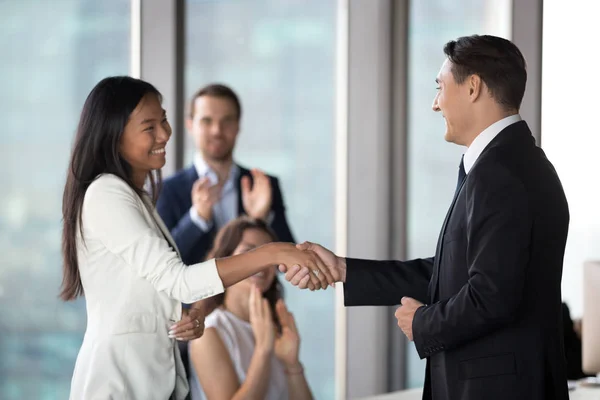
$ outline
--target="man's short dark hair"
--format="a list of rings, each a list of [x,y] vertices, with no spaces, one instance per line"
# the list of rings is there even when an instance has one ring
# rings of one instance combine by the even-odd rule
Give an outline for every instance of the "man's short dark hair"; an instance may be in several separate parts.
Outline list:
[[[238,122],[241,118],[242,112],[241,104],[238,97],[234,91],[226,85],[220,84],[210,84],[198,90],[193,96],[190,103],[189,108],[189,117],[193,119],[195,107],[194,104],[197,98],[207,96],[227,99],[231,101],[234,105],[237,112],[237,116]]]
[[[491,96],[508,110],[519,110],[525,91],[527,76],[525,59],[517,46],[510,41],[502,38],[488,35],[473,35],[459,38],[449,42],[444,47],[444,52],[452,64],[451,69],[455,81],[459,84],[463,83],[467,77],[474,74],[479,76],[489,89]]]

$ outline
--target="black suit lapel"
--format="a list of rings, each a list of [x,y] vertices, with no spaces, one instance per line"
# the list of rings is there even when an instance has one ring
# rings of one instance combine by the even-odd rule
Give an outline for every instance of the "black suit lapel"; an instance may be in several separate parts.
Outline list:
[[[199,179],[199,177],[195,166],[193,165],[186,170],[186,178],[187,192],[190,193],[194,183]]]
[[[428,296],[430,303],[434,303],[437,299],[437,293],[439,277],[439,270],[441,259],[441,255],[443,248],[443,239],[447,226],[448,221],[451,215],[454,208],[456,202],[465,183],[468,178],[465,178],[461,184],[456,192],[450,207],[446,215],[440,234],[438,238],[434,260],[433,272],[431,281],[429,287],[429,291]]]
[[[238,216],[241,215],[245,215],[245,210],[244,210],[242,197],[241,182],[242,177],[246,176],[250,176],[251,179],[252,177],[249,170],[238,165],[240,172],[240,173],[237,180],[236,181],[236,186],[238,201]]]

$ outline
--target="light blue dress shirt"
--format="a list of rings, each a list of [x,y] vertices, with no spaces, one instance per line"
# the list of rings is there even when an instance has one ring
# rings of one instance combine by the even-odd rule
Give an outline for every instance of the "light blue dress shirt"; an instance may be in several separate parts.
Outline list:
[[[238,198],[239,196],[236,183],[240,173],[240,168],[234,163],[231,168],[229,176],[223,186],[220,200],[212,206],[212,210],[213,220],[207,221],[198,215],[193,205],[189,211],[191,219],[195,225],[199,227],[203,232],[208,232],[215,223],[218,230],[227,223],[238,216]],[[195,155],[194,164],[200,180],[204,177],[208,177],[212,185],[218,184],[218,177],[215,171],[211,169],[199,155]]]

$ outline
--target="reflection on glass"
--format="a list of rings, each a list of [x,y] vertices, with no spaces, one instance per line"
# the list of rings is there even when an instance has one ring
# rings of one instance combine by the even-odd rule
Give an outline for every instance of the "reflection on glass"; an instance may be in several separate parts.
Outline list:
[[[70,148],[80,110],[87,94],[100,79],[108,75],[128,73],[129,55],[130,0],[85,1],[77,0],[0,1],[0,52],[2,59],[0,66],[0,115],[3,122],[1,154],[4,168],[0,178],[0,254],[0,355],[0,399],[67,399],[75,360],[86,324],[85,307],[82,301],[65,304],[57,298],[62,273],[60,249],[62,192]]]
[[[218,1],[187,0],[186,5],[186,100],[199,88],[211,82],[222,82],[233,88],[240,97],[244,111],[235,154],[236,160],[244,166],[261,168],[280,178],[289,223],[297,241],[312,240],[330,247],[334,246],[334,199],[333,194],[334,178],[334,84],[335,20],[336,2],[319,0],[287,1],[273,0],[237,1],[232,0]],[[302,338],[301,355],[313,393],[317,399],[329,399],[334,397],[334,291],[308,294],[286,285],[286,299],[297,320]],[[186,165],[192,161],[193,144],[189,139],[186,149]]]
[[[409,11],[408,94],[408,186],[407,258],[432,256],[441,227],[455,190],[458,168],[464,148],[445,142],[443,137],[445,130],[443,118],[432,111],[431,106],[436,93],[435,79],[444,60],[443,46],[447,41],[470,34],[491,34],[508,38],[511,26],[510,18],[512,1],[508,0],[435,0],[425,1],[410,1]],[[409,342],[407,354],[407,388],[422,387],[424,377],[425,361],[419,359],[413,344]]]

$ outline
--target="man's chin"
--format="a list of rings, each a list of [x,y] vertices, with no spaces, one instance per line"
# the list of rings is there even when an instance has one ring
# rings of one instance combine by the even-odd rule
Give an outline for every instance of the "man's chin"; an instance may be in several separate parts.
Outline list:
[[[444,137],[445,141],[450,142],[448,143],[452,143],[454,142],[452,133],[450,131],[446,130]]]
[[[208,152],[207,155],[209,159],[215,162],[223,162],[231,160],[232,156],[232,152],[230,151],[220,151],[216,152]]]
[[[455,144],[460,145],[462,145],[461,142],[460,138],[452,132],[448,130],[447,129],[444,135],[444,138],[446,142]]]

